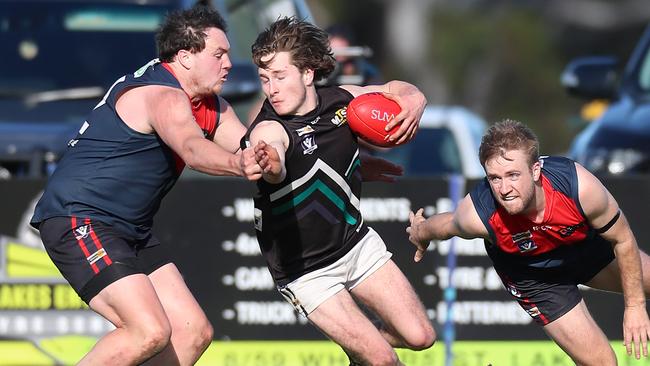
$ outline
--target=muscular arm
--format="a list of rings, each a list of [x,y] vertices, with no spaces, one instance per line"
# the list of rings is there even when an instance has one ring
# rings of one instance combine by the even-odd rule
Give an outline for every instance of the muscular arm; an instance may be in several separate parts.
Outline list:
[[[184,160],[187,165],[193,169],[212,175],[243,176],[240,160],[240,156],[233,154],[209,140],[205,139],[201,130],[195,122],[191,111],[191,107],[186,95],[180,90],[172,88],[159,86],[150,86],[144,101],[147,111],[149,123],[162,140]]]
[[[645,305],[645,296],[643,291],[640,256],[636,240],[622,211],[620,218],[607,230],[600,235],[612,244],[620,268],[622,285],[626,306]],[[579,198],[584,211],[591,225],[597,229],[603,228],[614,218],[619,210],[619,206],[614,198],[598,179],[581,166],[576,164],[579,188]]]
[[[246,127],[241,122],[235,113],[231,105],[221,97],[219,97],[220,113],[219,121],[213,141],[228,152],[235,153],[240,149],[240,141],[246,131]]]
[[[620,272],[620,280],[623,292],[625,307],[623,323],[624,342],[628,355],[632,355],[632,348],[634,344],[636,359],[640,358],[641,349],[643,349],[643,355],[647,357],[647,342],[650,337],[650,320],[647,315],[640,255],[636,240],[622,211],[617,221],[610,225],[619,210],[619,206],[613,197],[600,181],[580,165],[576,164],[579,188],[579,198],[583,209],[589,221],[594,228],[604,230],[599,234],[612,244]]]
[[[471,197],[467,194],[459,203],[455,212],[449,212],[436,214],[426,219],[422,216],[423,209],[419,209],[416,213],[411,212],[409,215],[410,225],[406,230],[409,235],[409,240],[416,246],[417,250],[414,259],[416,262],[420,261],[429,245],[431,240],[446,240],[456,236],[467,239],[478,238],[488,238],[488,233],[473,205]]]
[[[289,138],[283,127],[277,121],[263,121],[255,126],[250,135],[250,139],[251,145],[255,147],[256,157],[263,170],[262,178],[270,183],[275,184],[282,182],[286,176],[285,155],[289,145]]]
[[[401,124],[397,131],[388,139],[391,141],[396,141],[396,144],[402,144],[411,140],[415,135],[417,131],[418,125],[424,111],[427,101],[423,93],[414,85],[401,81],[394,80],[382,85],[372,85],[363,87],[352,85],[343,85],[341,87],[349,92],[355,97],[364,93],[377,92],[381,92],[388,98],[393,100],[399,104],[402,110],[393,120],[388,123],[385,129],[388,131],[396,125]]]

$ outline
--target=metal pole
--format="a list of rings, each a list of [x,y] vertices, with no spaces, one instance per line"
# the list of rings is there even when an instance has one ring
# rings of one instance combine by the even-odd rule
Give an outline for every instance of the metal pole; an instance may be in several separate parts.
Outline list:
[[[456,260],[455,245],[457,237],[450,238],[450,244],[446,262],[448,271],[448,285],[444,290],[444,298],[447,310],[443,333],[445,345],[445,366],[453,366],[453,361],[454,357],[453,350],[453,345],[455,338],[455,328],[453,312],[453,306],[456,299],[456,289],[453,280],[453,275],[456,265]],[[463,198],[465,185],[465,178],[461,175],[451,175],[449,181],[449,196],[452,202],[452,206],[455,211],[459,201]]]

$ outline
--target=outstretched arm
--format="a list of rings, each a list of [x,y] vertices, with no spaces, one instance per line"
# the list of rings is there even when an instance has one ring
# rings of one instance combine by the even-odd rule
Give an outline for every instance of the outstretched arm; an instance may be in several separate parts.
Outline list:
[[[226,150],[240,156],[240,163],[243,176],[249,180],[259,180],[262,176],[262,171],[255,158],[254,147],[249,147],[241,151],[239,144],[242,137],[245,133],[246,129],[235,113],[231,105],[224,99],[219,96],[219,104],[220,108],[219,123],[212,139],[217,145]]]
[[[190,168],[209,174],[214,175],[246,176],[246,172],[242,171],[240,162],[241,156],[234,154],[204,137],[203,133],[195,122],[187,96],[181,90],[162,86],[147,86],[142,88],[144,98],[143,102],[147,112],[147,119],[151,127],[162,140],[183,159]]]
[[[632,354],[633,344],[636,358],[640,358],[641,348],[643,352],[643,356],[647,357],[647,343],[650,338],[650,321],[647,314],[640,255],[636,240],[624,215],[620,210],[616,200],[597,178],[580,165],[576,163],[579,187],[579,198],[584,211],[591,225],[599,231],[601,236],[612,244],[620,271],[621,281],[625,305],[623,325],[624,341],[628,355]]]
[[[219,113],[219,123],[212,139],[217,145],[230,152],[235,153],[239,151],[240,147],[240,140],[246,132],[246,128],[239,119],[231,105],[224,99],[218,96],[220,109]]]
[[[474,207],[470,196],[466,195],[459,203],[455,212],[449,212],[436,214],[426,219],[423,216],[423,208],[419,209],[416,213],[410,212],[409,215],[410,225],[406,230],[409,235],[409,239],[416,247],[416,252],[414,258],[414,262],[419,262],[422,258],[429,245],[431,240],[447,240],[454,236],[457,236],[468,239],[483,237],[481,238],[487,238],[488,234],[487,230],[480,219]]]
[[[355,97],[364,93],[377,92],[381,92],[388,98],[393,100],[399,104],[402,110],[386,126],[385,130],[389,132],[395,125],[401,124],[397,131],[389,137],[389,141],[394,141],[398,144],[402,144],[411,140],[415,135],[427,101],[423,93],[414,85],[401,81],[394,80],[382,85],[373,85],[364,87],[351,85],[346,85],[340,86],[348,91]]]

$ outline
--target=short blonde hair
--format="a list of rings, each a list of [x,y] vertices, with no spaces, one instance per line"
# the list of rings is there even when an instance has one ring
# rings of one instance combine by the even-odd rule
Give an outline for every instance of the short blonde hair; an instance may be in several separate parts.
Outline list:
[[[479,157],[481,165],[484,167],[487,160],[497,155],[502,156],[508,151],[515,150],[524,150],[527,154],[529,162],[531,166],[539,160],[539,142],[537,136],[529,127],[518,121],[506,119],[491,126],[486,132],[482,138],[479,150]]]

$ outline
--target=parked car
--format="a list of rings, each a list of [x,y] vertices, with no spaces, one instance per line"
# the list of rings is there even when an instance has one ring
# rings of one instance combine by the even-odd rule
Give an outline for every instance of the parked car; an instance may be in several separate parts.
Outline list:
[[[145,63],[155,56],[154,32],[166,11],[183,6],[179,1],[67,1],[1,0],[0,5],[0,47],[3,51],[3,66],[0,70],[0,164],[6,177],[42,177],[50,172],[86,116],[117,77]]]
[[[168,11],[190,7],[196,0],[0,0],[0,46],[3,66],[0,70],[0,178],[19,177],[39,178],[49,175],[87,115],[103,96],[107,89],[118,77],[135,70],[157,56],[154,33]],[[221,95],[232,101],[258,94],[259,88],[257,70],[249,59],[235,58],[228,82]],[[224,1],[213,1],[221,5]]]
[[[617,175],[650,174],[650,25],[642,36],[627,63],[623,72],[619,76],[617,59],[611,56],[589,57],[581,57],[569,63],[562,74],[561,83],[571,94],[588,99],[606,99],[610,101],[609,106],[603,114],[588,125],[573,141],[568,155],[594,173]]]
[[[479,178],[484,176],[484,170],[480,164],[478,154],[481,138],[487,127],[487,123],[478,115],[463,107],[457,106],[434,106],[427,106],[420,122],[418,133],[414,139],[407,144],[397,147],[380,151],[377,155],[404,167],[404,175],[413,177],[420,176],[442,176],[454,174],[459,174],[469,178]]]

